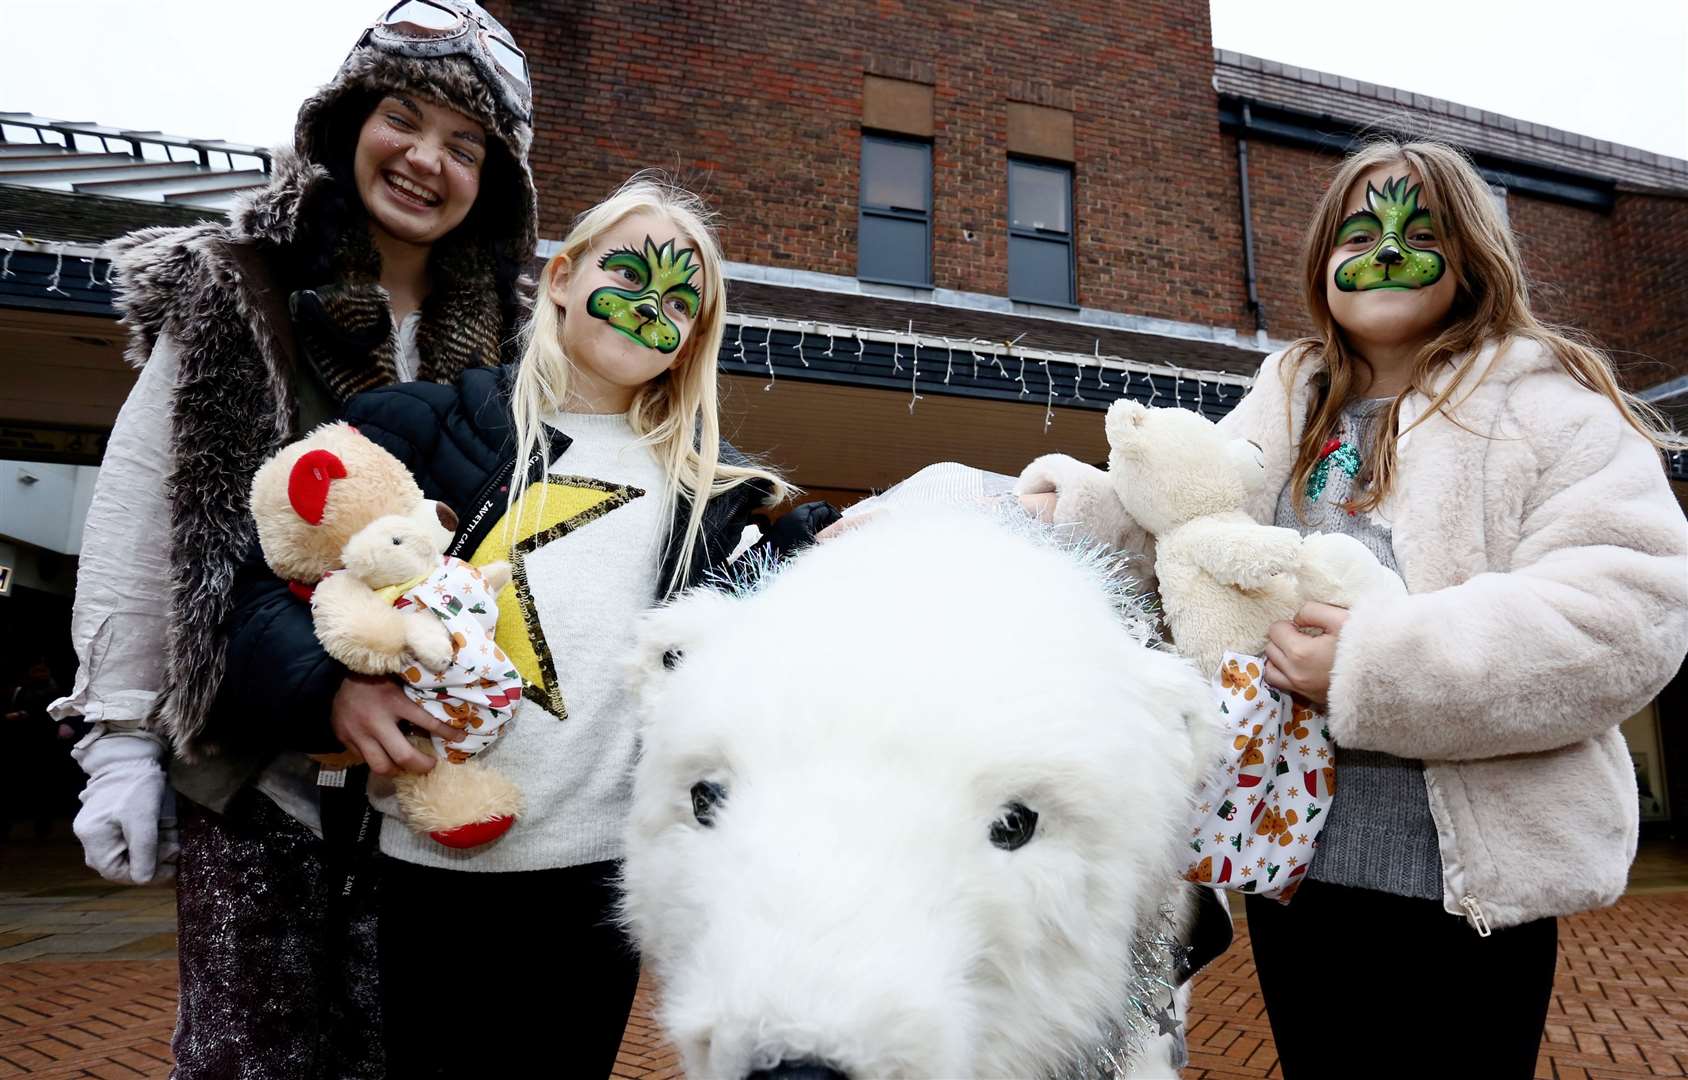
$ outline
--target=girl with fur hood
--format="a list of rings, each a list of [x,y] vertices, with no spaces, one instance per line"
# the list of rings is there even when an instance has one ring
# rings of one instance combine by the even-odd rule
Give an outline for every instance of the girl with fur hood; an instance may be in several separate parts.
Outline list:
[[[522,312],[521,276],[536,247],[534,190],[527,163],[532,108],[525,63],[502,27],[472,2],[400,3],[365,32],[333,80],[301,105],[291,153],[277,153],[272,183],[222,222],[137,232],[120,243],[118,301],[131,332],[129,357],[142,373],[117,420],[87,520],[72,629],[81,664],[74,691],[56,707],[95,722],[74,753],[89,777],[75,826],[90,865],[111,880],[142,883],[170,874],[179,819],[179,1017],[173,1041],[177,1076],[382,1076],[370,889],[341,898],[344,875],[322,839],[330,800],[319,801],[315,766],[302,753],[337,750],[327,717],[398,716],[423,730],[438,726],[385,681],[347,680],[323,706],[319,727],[265,725],[227,695],[227,622],[238,576],[261,562],[246,498],[254,470],[282,445],[339,413],[355,393],[407,380],[444,381],[500,360]]]
[[[1313,603],[1271,630],[1265,679],[1326,712],[1341,781],[1305,885],[1287,906],[1251,895],[1245,902],[1259,979],[1286,1078],[1359,1073],[1385,1047],[1392,1075],[1431,1075],[1455,1060],[1462,1075],[1531,1077],[1554,982],[1558,917],[1614,903],[1623,891],[1638,836],[1638,795],[1619,725],[1665,686],[1688,650],[1688,530],[1657,453],[1683,444],[1647,407],[1620,389],[1605,356],[1531,314],[1520,254],[1486,184],[1463,156],[1439,143],[1370,144],[1344,162],[1317,208],[1304,253],[1304,294],[1318,333],[1265,360],[1253,389],[1220,426],[1262,447],[1268,479],[1251,512],[1276,526],[1353,534],[1407,581],[1410,596],[1363,602],[1350,611]],[[1102,473],[1069,459],[1039,459],[1023,473],[1018,490],[1105,538],[1132,533]]]
[[[777,476],[748,462],[720,437],[715,383],[726,310],[722,256],[700,199],[637,176],[609,199],[583,214],[545,267],[519,366],[467,372],[454,386],[411,384],[359,395],[346,419],[412,469],[427,496],[453,507],[461,524],[448,554],[478,564],[508,559],[515,579],[500,593],[496,643],[522,676],[522,700],[500,739],[476,757],[518,782],[525,804],[507,833],[474,849],[447,848],[389,815],[380,829],[380,965],[388,1062],[407,1078],[530,1075],[540,1061],[569,1076],[605,1076],[612,1069],[638,981],[638,958],[616,925],[614,882],[630,805],[635,736],[624,668],[640,612],[720,568],[743,549],[750,513],[786,492]],[[283,725],[319,714],[342,674],[310,636],[310,615],[273,579],[245,584],[231,625],[230,670],[247,713]],[[386,749],[404,740],[392,714],[336,715],[333,731],[382,775],[369,788],[378,809],[398,809],[386,776],[418,764]],[[493,1030],[439,1037],[440,1010],[471,999],[496,1020]]]

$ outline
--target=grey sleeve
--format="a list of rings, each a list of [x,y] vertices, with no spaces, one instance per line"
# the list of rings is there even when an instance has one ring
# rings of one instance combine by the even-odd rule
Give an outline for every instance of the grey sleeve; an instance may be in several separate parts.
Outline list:
[[[178,370],[176,344],[161,336],[117,418],[95,486],[82,537],[71,633],[79,664],[73,691],[50,707],[55,717],[80,715],[110,731],[133,731],[143,728],[163,678],[170,585],[170,525],[165,483],[171,464],[171,410]]]

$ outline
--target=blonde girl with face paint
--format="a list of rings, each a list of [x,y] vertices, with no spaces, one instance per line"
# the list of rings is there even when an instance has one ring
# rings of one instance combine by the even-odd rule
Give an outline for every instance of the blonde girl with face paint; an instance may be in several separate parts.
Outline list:
[[[1532,1076],[1556,967],[1557,917],[1614,903],[1623,891],[1639,828],[1636,787],[1619,725],[1661,690],[1688,652],[1688,526],[1667,482],[1659,451],[1684,442],[1619,386],[1603,353],[1533,315],[1518,248],[1483,179],[1457,150],[1431,142],[1369,144],[1342,163],[1314,214],[1303,256],[1303,287],[1316,333],[1265,359],[1254,387],[1221,426],[1262,446],[1269,482],[1250,510],[1262,523],[1356,536],[1407,581],[1410,596],[1363,602],[1351,611],[1314,603],[1271,629],[1265,679],[1321,711],[1337,748],[1336,795],[1305,883],[1289,904],[1248,896],[1249,929],[1264,997],[1285,1077],[1452,1074],[1503,1078]],[[1053,515],[1123,539],[1132,523],[1072,509],[1099,505],[1104,476],[1074,462],[1027,469],[1020,492],[1053,504]],[[1272,858],[1260,844],[1241,856],[1261,870]]]
[[[746,460],[720,437],[715,383],[726,308],[721,254],[705,207],[695,196],[650,178],[637,177],[581,216],[544,268],[517,365],[468,372],[455,385],[413,384],[361,394],[348,405],[347,420],[405,462],[428,495],[454,508],[461,525],[448,553],[477,565],[508,560],[515,578],[498,596],[496,644],[522,678],[522,701],[499,739],[477,758],[516,781],[525,802],[507,831],[475,847],[450,848],[403,823],[387,777],[428,767],[404,754],[404,731],[391,719],[351,734],[369,747],[400,746],[392,756],[370,754],[372,803],[387,815],[380,830],[380,964],[388,1074],[405,1078],[533,1075],[606,1076],[613,1064],[638,977],[638,960],[614,923],[613,900],[636,745],[624,674],[638,614],[725,564],[742,548],[751,511],[786,495],[779,476]]]

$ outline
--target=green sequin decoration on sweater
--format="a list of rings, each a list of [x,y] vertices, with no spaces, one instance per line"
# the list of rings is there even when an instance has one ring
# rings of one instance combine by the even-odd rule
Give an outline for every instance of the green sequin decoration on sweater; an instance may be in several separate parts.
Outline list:
[[[1324,456],[1309,476],[1306,489],[1306,497],[1309,502],[1317,501],[1327,485],[1333,464],[1347,473],[1351,479],[1357,476],[1361,466],[1361,462],[1357,448],[1353,445],[1345,442]]]

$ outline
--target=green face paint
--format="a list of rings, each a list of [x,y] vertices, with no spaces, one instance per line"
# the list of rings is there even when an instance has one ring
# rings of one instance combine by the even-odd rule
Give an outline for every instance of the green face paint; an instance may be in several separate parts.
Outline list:
[[[1354,239],[1374,239],[1368,250],[1341,262],[1333,276],[1338,289],[1348,292],[1387,288],[1416,290],[1436,283],[1445,271],[1445,261],[1439,253],[1412,246],[1413,236],[1428,234],[1433,221],[1429,210],[1419,207],[1420,184],[1408,187],[1409,177],[1387,178],[1381,191],[1368,182],[1366,194],[1367,209],[1352,214],[1340,224],[1335,242],[1339,247]]]
[[[691,282],[700,268],[693,260],[695,252],[689,248],[676,250],[676,241],[672,239],[660,247],[647,235],[642,252],[623,247],[607,253],[597,265],[627,282],[625,287],[601,287],[589,294],[587,310],[644,346],[668,355],[681,345],[682,333],[672,317],[678,310],[695,320],[701,307],[701,295]]]

